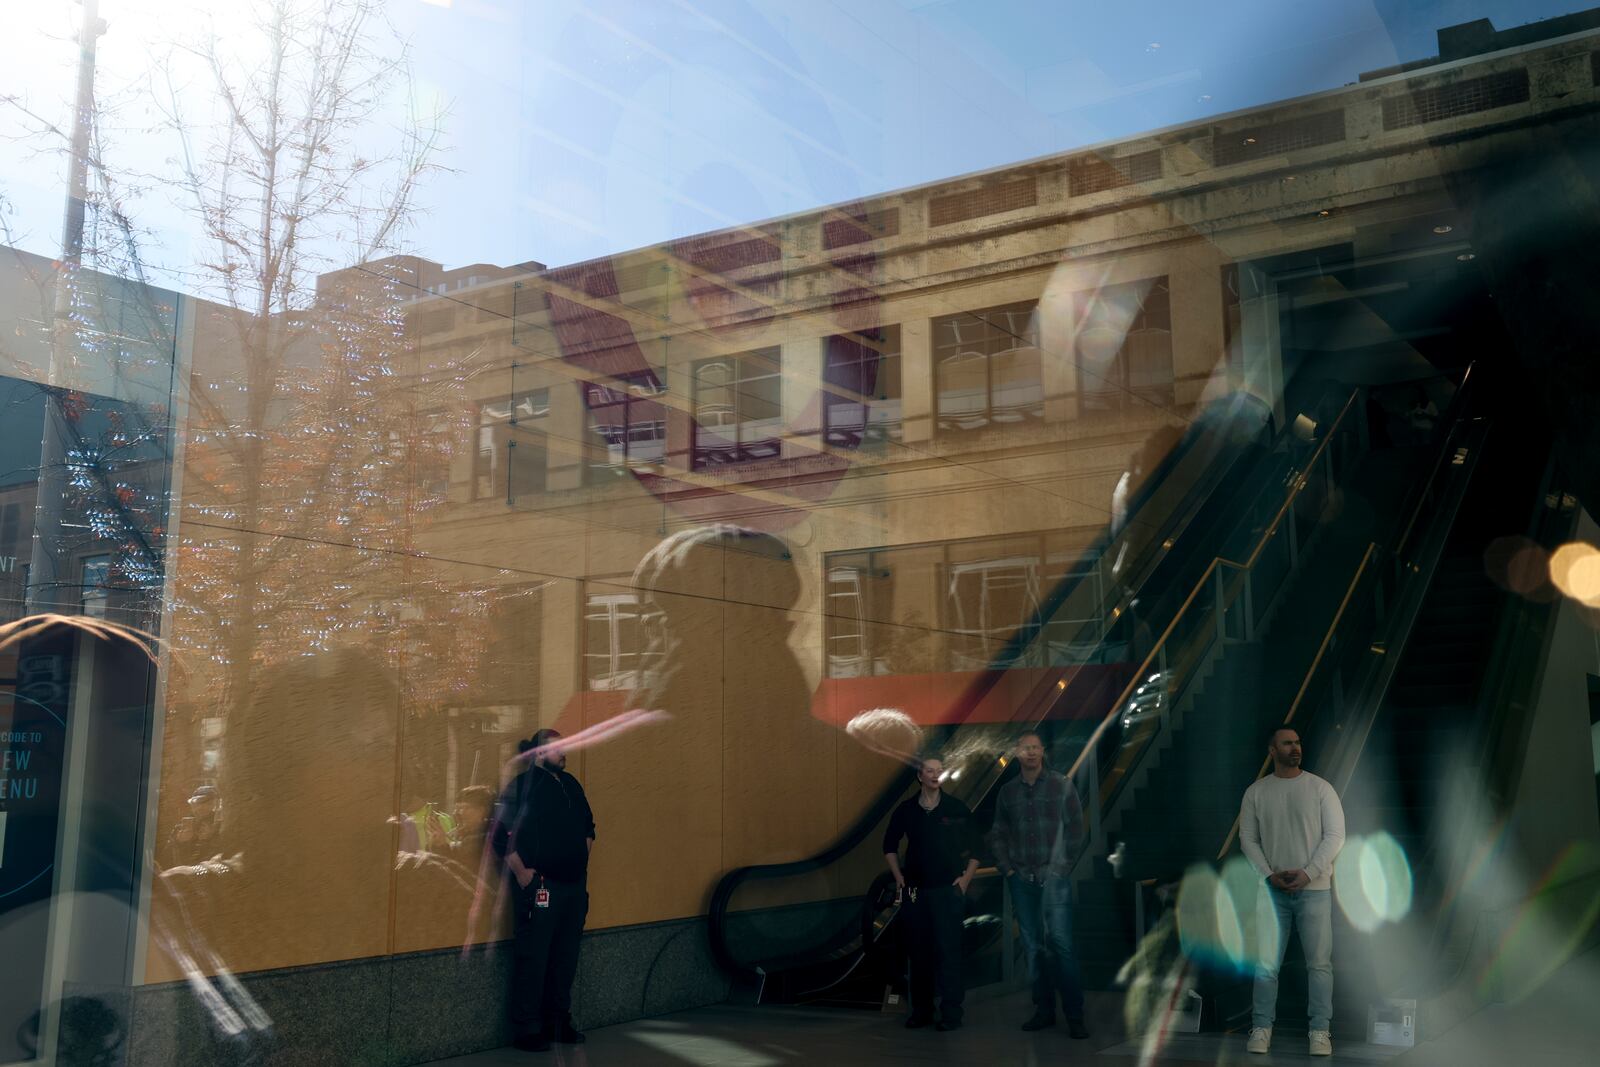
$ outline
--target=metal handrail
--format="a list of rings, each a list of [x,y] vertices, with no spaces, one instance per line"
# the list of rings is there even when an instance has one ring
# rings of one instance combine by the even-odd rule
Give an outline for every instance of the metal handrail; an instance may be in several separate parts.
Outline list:
[[[1379,547],[1376,543],[1369,543],[1335,614],[1303,679],[1295,698],[1283,720],[1284,725],[1292,723],[1315,676],[1332,644],[1353,597]],[[1217,856],[1218,861],[1223,859],[1231,848],[1239,830],[1240,816],[1236,814],[1226,839]],[[1264,757],[1256,778],[1260,778],[1269,766],[1271,757]]]
[[[750,973],[750,967],[734,959],[719,935],[722,921],[736,892],[747,880],[780,878],[807,873],[838,861],[858,846],[873,826],[882,822],[902,798],[910,771],[901,771],[854,826],[816,855],[786,862],[742,866],[725,873],[714,888],[708,906],[712,953],[721,967],[731,973]],[[1206,477],[1195,482],[1208,487],[1164,528],[1165,538],[1154,543],[1146,559],[1127,575],[1126,583],[1134,588],[1121,594],[1107,614],[1113,620],[1128,611],[1137,593],[1137,587],[1155,571],[1176,539],[1190,527],[1203,503],[1237,464],[1245,461],[1242,455],[1220,469],[1209,467]],[[964,691],[955,704],[973,705],[1001,674],[992,669]],[[1022,627],[1019,634],[1042,628],[1035,624]],[[1059,697],[1059,690],[1052,685],[1050,693]],[[1107,546],[1116,544],[1118,539],[1112,537]],[[1133,522],[1124,536],[1131,536]]]
[[[1426,483],[1418,496],[1418,501],[1400,537],[1395,540],[1397,550],[1407,545],[1416,523],[1422,514],[1430,491],[1447,464],[1449,457],[1448,450],[1442,448]],[[1477,365],[1475,361],[1467,367],[1459,384],[1451,406],[1456,407],[1462,403],[1473,383],[1473,374]]]
[[[1266,545],[1275,534],[1294,503],[1309,484],[1306,472],[1314,468],[1338,433],[1360,394],[1360,390],[1354,390],[1346,401],[1337,417],[1307,462],[1282,504],[1245,561],[1241,562],[1217,556],[1209,564],[1139,668],[1113,703],[1111,710],[1092,733],[1067,773],[1069,779],[1074,778],[1106,732],[1116,720],[1140,682],[1165,650],[1166,643],[1198,596],[1206,587],[1219,567],[1226,565],[1239,570],[1249,570],[1254,567]]]
[[[1312,662],[1306,672],[1295,698],[1283,720],[1285,724],[1293,722],[1341,626],[1348,607],[1374,556],[1383,549],[1376,543],[1369,544]],[[1434,487],[1453,456],[1452,446],[1457,440],[1457,429],[1460,424],[1456,422],[1448,433],[1427,478],[1416,495],[1415,501],[1402,532],[1394,541],[1391,551],[1398,560],[1420,518],[1427,509]],[[1449,409],[1451,414],[1459,416],[1467,399],[1476,362],[1465,370]],[[1237,838],[1241,818],[1237,813],[1216,859],[1220,862],[1227,856]],[[1263,759],[1256,778],[1263,776],[1270,765],[1270,755]]]

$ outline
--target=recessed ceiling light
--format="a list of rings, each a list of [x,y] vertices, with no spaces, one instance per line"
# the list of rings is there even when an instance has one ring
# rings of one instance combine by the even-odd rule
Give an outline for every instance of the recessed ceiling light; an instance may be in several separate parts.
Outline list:
[[[1453,231],[1453,226],[1448,224],[1441,224],[1433,227],[1432,232],[1437,235],[1444,235]]]
[[[1471,252],[1463,252],[1456,257],[1459,262],[1470,262],[1476,258],[1475,254]]]
[[[1242,143],[1245,145],[1252,145],[1257,143],[1257,139],[1254,137],[1245,137]]]
[[[1323,209],[1318,212],[1318,216],[1323,218],[1330,217],[1332,213],[1330,209]]]
[[[1286,175],[1282,180],[1286,182],[1291,182],[1297,179],[1297,175]]]

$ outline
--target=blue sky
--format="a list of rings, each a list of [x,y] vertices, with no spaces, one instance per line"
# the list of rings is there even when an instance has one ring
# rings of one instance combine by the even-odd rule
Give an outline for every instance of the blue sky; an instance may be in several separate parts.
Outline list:
[[[416,33],[418,72],[452,102],[453,175],[436,183],[431,195],[437,220],[459,220],[422,244],[447,262],[537,260],[560,263],[982,169],[1345,84],[1364,71],[1436,53],[1436,28],[1486,16],[1502,28],[1586,6],[1547,0],[1424,0],[1420,2],[1241,0],[1215,4],[1145,0],[1090,4],[1031,0],[592,0],[580,3],[454,0],[449,9],[420,3],[402,14]],[[483,55],[492,13],[518,11],[495,40],[493,60]],[[485,201],[495,204],[492,228],[482,226]]]
[[[408,44],[419,99],[449,104],[447,173],[433,178],[410,238],[417,252],[450,265],[536,261],[558,264],[970,172],[1342,85],[1368,70],[1436,53],[1435,29],[1485,16],[1501,28],[1580,9],[1599,0],[1232,0],[1222,3],[1128,0],[1106,3],[1029,0],[389,0],[388,17]],[[61,180],[47,161],[22,155],[0,146],[0,191],[13,203],[12,228],[26,247],[49,254],[59,229]],[[153,34],[182,33],[184,19],[143,19],[140,6],[167,0],[102,0],[112,25],[101,46],[106,78],[137,86]],[[0,73],[0,96],[7,78],[27,77],[35,106],[59,83],[58,109],[70,87],[70,54],[59,52],[43,67],[45,52],[14,35],[8,46],[36,65],[26,74]],[[168,265],[182,272],[190,223],[155,195],[139,207]],[[160,153],[128,133],[124,145],[158,168]],[[67,17],[68,0],[46,0]]]

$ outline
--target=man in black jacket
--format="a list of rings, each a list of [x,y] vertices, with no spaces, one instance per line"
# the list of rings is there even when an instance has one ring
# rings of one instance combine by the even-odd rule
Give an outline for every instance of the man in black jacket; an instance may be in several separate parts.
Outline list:
[[[529,1051],[548,1051],[552,1042],[581,1043],[585,1037],[575,1029],[570,1018],[571,996],[588,902],[585,873],[595,834],[592,812],[579,782],[565,771],[566,759],[559,746],[560,733],[545,728],[520,745],[527,767],[510,783],[498,804],[491,838],[494,851],[504,858],[513,879],[514,955],[510,1011],[517,1048]]]

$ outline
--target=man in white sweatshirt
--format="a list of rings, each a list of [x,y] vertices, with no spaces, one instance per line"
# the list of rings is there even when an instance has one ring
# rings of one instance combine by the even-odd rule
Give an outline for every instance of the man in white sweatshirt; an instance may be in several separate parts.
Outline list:
[[[1329,1030],[1332,1007],[1332,871],[1345,837],[1343,808],[1331,784],[1301,768],[1302,746],[1298,731],[1287,725],[1273,729],[1267,745],[1274,772],[1254,782],[1244,793],[1240,818],[1240,843],[1245,856],[1267,881],[1268,899],[1261,910],[1261,952],[1254,983],[1252,1026],[1246,1049],[1254,1054],[1269,1052],[1278,992],[1278,978],[1292,925],[1299,933],[1308,971],[1309,1053],[1314,1056],[1332,1055]]]

